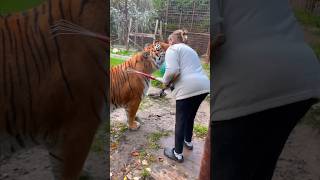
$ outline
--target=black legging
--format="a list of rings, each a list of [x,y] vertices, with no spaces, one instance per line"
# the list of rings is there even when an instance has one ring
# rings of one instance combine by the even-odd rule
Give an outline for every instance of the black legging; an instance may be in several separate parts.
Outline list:
[[[203,94],[184,99],[176,101],[176,114],[175,135],[175,152],[180,154],[183,150],[183,143],[185,139],[187,142],[191,142],[193,130],[194,120],[196,114],[201,103],[207,95],[209,93],[204,93],[206,94]]]
[[[213,168],[212,175],[214,180],[271,180],[279,156],[283,148],[290,133],[297,123],[305,114],[315,101],[311,99],[271,109],[239,118],[217,122],[213,122],[212,127],[212,137],[213,163],[211,167]]]

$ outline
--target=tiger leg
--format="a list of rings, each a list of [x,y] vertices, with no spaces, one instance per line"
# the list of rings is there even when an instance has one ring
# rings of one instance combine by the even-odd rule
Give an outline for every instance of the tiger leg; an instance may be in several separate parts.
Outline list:
[[[49,149],[50,154],[50,158],[52,165],[52,171],[56,180],[78,180],[82,170],[85,161],[88,154],[96,131],[98,127],[98,124],[94,125],[94,126],[87,124],[86,125],[82,124],[83,125],[74,125],[74,127],[68,131],[68,132],[64,137],[63,142],[57,146]],[[93,118],[89,119],[92,120]]]
[[[140,126],[140,124],[137,120],[136,122],[136,114],[140,104],[140,100],[138,101],[134,101],[130,102],[127,108],[126,107],[127,117],[130,131],[131,130],[138,130]]]

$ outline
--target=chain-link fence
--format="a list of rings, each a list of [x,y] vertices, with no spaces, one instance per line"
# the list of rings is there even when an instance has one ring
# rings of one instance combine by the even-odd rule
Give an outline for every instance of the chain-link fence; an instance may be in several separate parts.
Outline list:
[[[188,30],[188,44],[197,51],[199,55],[203,55],[207,53],[209,38],[210,40],[210,11],[209,0],[132,0],[118,0],[120,1],[113,0],[111,3],[111,33],[112,45],[116,44],[125,45],[139,49],[147,44],[152,42],[154,37],[167,39],[169,34],[178,29],[184,29]],[[130,36],[129,41],[127,37],[130,33],[139,35],[135,36]],[[158,34],[154,34],[157,26],[157,31]]]
[[[203,55],[207,53],[209,38],[210,40],[210,9],[209,0],[178,0],[180,1],[172,0],[167,0],[166,9],[162,13],[162,18],[165,22],[164,33],[165,37],[166,37],[175,30],[180,29],[184,29],[188,30],[188,41],[189,45],[197,51],[199,55]]]

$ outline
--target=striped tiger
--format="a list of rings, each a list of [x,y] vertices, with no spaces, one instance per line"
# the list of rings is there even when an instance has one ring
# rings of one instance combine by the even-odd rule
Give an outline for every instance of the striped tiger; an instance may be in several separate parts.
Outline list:
[[[55,179],[72,180],[78,179],[92,142],[96,131],[103,118],[103,110],[107,109],[107,98],[106,87],[108,81],[106,55],[106,44],[96,39],[80,36],[66,36],[52,37],[49,31],[56,21],[64,19],[101,34],[108,35],[108,9],[106,0],[47,0],[39,6],[21,13],[14,13],[0,17],[0,153],[0,159],[9,155],[18,150],[36,145],[43,145],[49,151],[53,174]]]
[[[139,107],[140,103],[142,99],[146,94],[150,83],[150,79],[146,77],[137,74],[131,73],[126,70],[133,69],[145,73],[150,74],[159,69],[161,65],[164,61],[165,52],[169,45],[165,43],[159,41],[155,41],[154,43],[149,45],[145,47],[143,52],[138,53],[125,62],[112,68],[111,67],[110,80],[110,112],[118,108],[125,108],[127,114],[127,118],[130,130],[136,130],[141,126],[137,120],[136,113]]]

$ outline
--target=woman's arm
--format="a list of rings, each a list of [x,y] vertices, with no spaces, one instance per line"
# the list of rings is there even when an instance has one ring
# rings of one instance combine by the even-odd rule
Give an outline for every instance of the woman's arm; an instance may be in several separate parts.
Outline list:
[[[165,84],[169,84],[169,83],[173,78],[175,75],[179,73],[180,69],[179,62],[179,58],[178,51],[171,48],[169,48],[166,53],[165,57],[166,69],[165,73],[163,77],[163,83]]]

